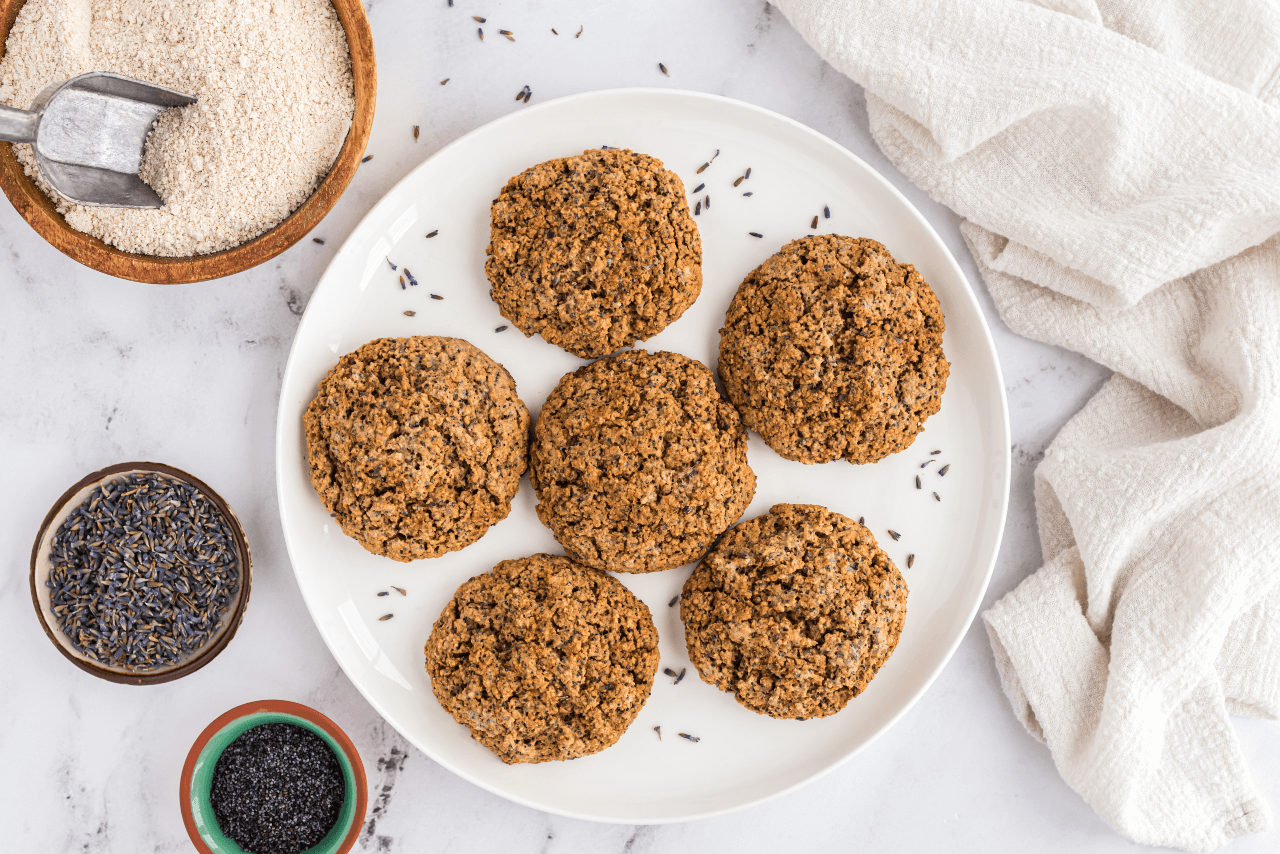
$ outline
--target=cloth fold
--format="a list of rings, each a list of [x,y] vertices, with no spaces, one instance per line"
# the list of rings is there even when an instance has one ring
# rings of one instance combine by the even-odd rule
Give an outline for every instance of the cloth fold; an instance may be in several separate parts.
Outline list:
[[[1117,830],[1137,841],[1206,851],[1269,826],[1269,813],[1250,781],[1228,714],[1280,715],[1280,5],[1258,0],[774,0],[801,34],[831,64],[864,86],[872,135],[906,176],[966,219],[961,229],[1003,320],[1017,333],[1082,352],[1116,374],[1055,439],[1035,475],[1035,493],[1044,564],[984,614],[1002,684],[1020,721],[1048,746],[1063,778]]]

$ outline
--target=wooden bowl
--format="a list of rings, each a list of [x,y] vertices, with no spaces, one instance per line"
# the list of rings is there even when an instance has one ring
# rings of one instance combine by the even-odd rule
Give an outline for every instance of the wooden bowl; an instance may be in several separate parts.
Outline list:
[[[355,104],[351,127],[338,157],[320,186],[284,221],[253,240],[218,253],[185,257],[160,257],[121,251],[90,235],[71,228],[49,198],[30,180],[17,160],[10,142],[0,142],[0,187],[23,218],[54,247],[84,265],[116,277],[154,284],[177,284],[209,280],[239,273],[277,256],[306,235],[331,210],[354,176],[369,140],[374,115],[376,91],[376,61],[372,34],[362,0],[331,0],[348,40],[354,85]],[[16,16],[26,0],[0,0],[0,57]]]
[[[189,751],[179,781],[180,811],[191,842],[200,854],[236,854],[243,850],[222,833],[209,800],[213,771],[223,751],[246,730],[265,723],[287,723],[310,730],[326,742],[342,769],[346,790],[343,805],[335,825],[321,842],[307,850],[306,854],[347,854],[355,844],[363,826],[368,797],[366,773],[359,753],[346,733],[328,717],[305,705],[281,700],[262,700],[233,708],[210,723],[201,733]]]
[[[85,672],[115,683],[141,685],[170,682],[196,671],[206,665],[226,647],[238,629],[248,604],[252,580],[252,558],[242,526],[228,504],[204,482],[185,472],[163,464],[148,462],[127,462],[110,466],[88,475],[67,490],[54,504],[42,522],[33,545],[30,563],[30,592],[35,610],[46,635],[63,656]],[[221,627],[204,645],[176,663],[151,670],[126,669],[103,664],[76,649],[61,628],[52,610],[51,597],[46,581],[52,568],[49,557],[53,538],[62,523],[99,485],[135,473],[158,473],[196,488],[221,512],[232,532],[240,569],[240,586]]]

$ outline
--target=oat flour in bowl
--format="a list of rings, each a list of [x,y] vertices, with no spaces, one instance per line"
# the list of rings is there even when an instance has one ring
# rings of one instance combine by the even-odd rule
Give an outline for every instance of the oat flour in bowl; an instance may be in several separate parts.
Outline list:
[[[112,71],[197,96],[197,104],[163,113],[149,139],[141,173],[166,203],[159,211],[77,206],[55,195],[40,178],[29,145],[14,146],[25,171],[53,200],[70,225],[124,251],[161,256],[187,256],[222,251],[248,241],[280,223],[311,194],[330,169],[344,141],[354,113],[353,81],[346,35],[329,0],[28,0],[17,16],[0,61],[0,103],[26,109],[43,87],[89,71]]]

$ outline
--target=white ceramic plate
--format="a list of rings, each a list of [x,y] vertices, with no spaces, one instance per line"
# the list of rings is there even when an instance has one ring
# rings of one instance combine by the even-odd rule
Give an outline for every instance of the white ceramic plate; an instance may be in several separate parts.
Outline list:
[[[945,665],[973,618],[987,584],[1001,537],[1008,495],[1009,429],[1001,376],[987,327],[960,269],[923,217],[881,176],[836,143],[783,116],[725,98],[686,92],[638,89],[589,93],[519,110],[458,140],[423,163],[386,195],[354,231],[321,279],[299,326],[283,381],[277,431],[277,479],[283,530],[301,592],[326,643],[350,679],[385,719],[434,760],[476,784],[517,802],[555,813],[603,821],[650,823],[686,820],[740,808],[799,786],[848,759],[906,711]],[[641,347],[679,351],[714,368],[723,313],[744,275],[819,218],[819,231],[879,239],[900,260],[914,264],[935,289],[946,315],[945,351],[953,366],[941,409],[910,449],[871,466],[806,466],[781,459],[752,433],[748,456],[759,482],[747,519],[780,502],[818,503],[866,523],[906,576],[910,589],[907,621],[897,650],[867,690],[836,716],[808,722],[780,721],[755,714],[700,680],[688,662],[678,608],[668,606],[693,567],[621,578],[651,609],[661,638],[661,666],[690,672],[679,686],[659,672],[650,700],[618,743],[599,754],[568,762],[507,767],[438,706],[424,671],[422,649],[432,625],[459,584],[504,559],[561,550],[534,514],[534,493],[525,478],[510,515],[476,544],[442,558],[403,564],[368,554],[333,523],[310,485],[300,419],[320,380],[340,356],[377,337],[439,334],[465,338],[508,367],[533,415],[561,376],[583,362],[556,347],[508,328],[489,296],[484,270],[490,203],[508,178],[533,164],[602,145],[632,148],[658,157],[692,189],[703,182],[713,204],[699,216],[705,277],[701,296],[679,321]],[[386,258],[412,270],[420,285],[403,291]],[[719,149],[720,155],[704,173],[694,174]],[[377,597],[394,584],[408,593]],[[697,735],[698,744],[676,737],[681,731]],[[751,179],[731,185],[750,166]]]

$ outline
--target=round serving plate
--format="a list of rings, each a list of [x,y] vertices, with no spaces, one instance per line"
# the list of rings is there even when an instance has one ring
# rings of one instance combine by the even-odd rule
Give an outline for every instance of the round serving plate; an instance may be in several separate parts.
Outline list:
[[[842,147],[805,126],[763,109],[721,97],[668,90],[631,89],[587,93],[520,110],[462,137],[424,162],[387,194],[352,233],[316,287],[296,335],[283,380],[277,428],[277,482],[283,530],[297,580],[314,621],[343,670],[379,713],[419,749],[460,776],[516,802],[572,817],[634,824],[680,821],[726,812],[784,793],[834,768],[891,726],[922,694],[947,662],[973,619],[990,576],[1003,529],[1009,484],[1009,426],[1001,376],[988,328],[962,272],[925,219],[881,176]],[[647,705],[617,744],[598,754],[568,762],[507,766],[478,743],[437,704],[424,671],[423,643],[458,584],[508,558],[561,550],[536,517],[533,489],[523,481],[510,514],[477,543],[445,557],[402,564],[370,554],[340,532],[311,487],[301,418],[320,380],[342,355],[379,336],[444,335],[465,338],[508,368],[533,414],[561,376],[584,362],[537,337],[526,338],[503,319],[491,299],[483,268],[489,230],[489,206],[509,177],[538,162],[608,145],[658,156],[702,202],[703,290],[693,308],[642,348],[676,351],[714,367],[724,312],[744,276],[790,240],[816,231],[879,239],[898,260],[914,264],[936,291],[946,316],[945,351],[953,367],[941,407],[911,448],[873,465],[805,465],[783,460],[752,433],[748,454],[759,483],[747,519],[780,502],[817,503],[866,523],[910,584],[908,616],[898,649],[866,691],[835,716],[811,721],[782,721],[755,714],[698,678],[688,660],[677,607],[668,606],[693,568],[619,577],[652,611],[660,636],[661,667],[690,671],[680,685],[660,673]],[[419,285],[400,286],[406,266]]]

